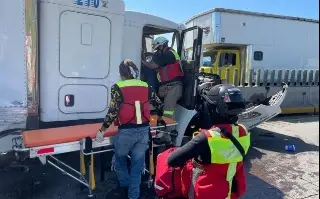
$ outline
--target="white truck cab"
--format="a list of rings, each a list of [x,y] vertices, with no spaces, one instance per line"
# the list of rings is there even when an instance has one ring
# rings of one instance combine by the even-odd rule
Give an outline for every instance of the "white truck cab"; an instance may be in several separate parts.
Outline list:
[[[132,59],[139,67],[141,62],[141,55],[143,51],[152,51],[146,45],[154,35],[163,34],[171,34],[176,49],[181,55],[182,47],[181,34],[185,26],[162,18],[138,12],[126,11],[123,1],[117,0],[25,0],[17,4],[10,1],[1,1],[1,19],[12,17],[15,24],[6,20],[1,20],[0,29],[1,41],[0,39],[1,55],[0,59],[1,67],[0,90],[6,94],[1,96],[0,108],[5,109],[19,107],[25,111],[21,111],[21,121],[26,120],[27,128],[38,128],[38,122],[55,122],[100,119],[105,116],[110,98],[110,87],[120,79],[118,66],[123,59],[127,58]],[[10,125],[5,128],[14,128],[14,125]],[[7,123],[16,123],[12,121],[6,120]]]
[[[123,31],[125,18],[124,7],[124,2],[117,0],[112,0],[105,4],[101,1],[97,0],[93,1],[81,0],[75,1],[67,0],[40,0],[38,6],[40,11],[38,14],[39,24],[38,28],[39,42],[39,63],[38,67],[39,71],[40,99],[40,121],[47,122],[102,118],[104,117],[108,106],[110,89],[112,85],[118,81],[119,77],[118,66],[122,58],[122,51]]]
[[[76,4],[71,1],[55,1],[54,5],[51,1],[40,1],[39,30],[40,46],[39,44],[40,55],[39,59],[40,81],[40,121],[47,122],[102,118],[105,116],[110,98],[110,88],[120,79],[118,67],[122,60],[128,58],[133,60],[139,67],[141,62],[141,55],[143,48],[143,41],[147,36],[168,33],[176,33],[176,42],[180,43],[179,38],[182,27],[178,24],[158,17],[136,12],[124,11],[124,6],[122,2],[114,0],[109,2],[108,7],[103,7],[101,1],[90,1],[100,5],[95,7],[91,2],[90,6],[78,4],[85,1],[77,1]]]

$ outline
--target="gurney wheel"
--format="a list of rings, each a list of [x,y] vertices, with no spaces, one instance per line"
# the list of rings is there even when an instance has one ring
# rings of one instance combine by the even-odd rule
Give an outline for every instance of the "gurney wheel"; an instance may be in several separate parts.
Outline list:
[[[88,195],[88,197],[86,198],[91,199],[96,199],[96,195],[92,194],[94,195]]]

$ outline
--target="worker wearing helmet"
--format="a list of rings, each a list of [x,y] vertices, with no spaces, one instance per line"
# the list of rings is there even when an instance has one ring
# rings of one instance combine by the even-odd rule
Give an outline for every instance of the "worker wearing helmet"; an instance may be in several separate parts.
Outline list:
[[[96,141],[100,142],[103,141],[103,132],[114,122],[117,127],[118,125],[118,134],[113,137],[113,144],[115,148],[115,169],[118,176],[120,186],[119,193],[110,193],[114,195],[119,194],[119,198],[124,198],[135,199],[139,198],[140,192],[141,175],[145,162],[145,153],[148,148],[148,145],[150,133],[149,129],[150,107],[150,102],[156,108],[158,115],[158,122],[165,123],[162,118],[163,112],[163,105],[161,101],[157,96],[153,90],[149,88],[147,83],[137,79],[139,72],[139,70],[131,60],[127,59],[122,61],[119,67],[119,72],[121,77],[121,81],[111,87],[111,101],[109,105],[109,109],[102,126],[97,134]],[[127,157],[130,152],[131,154],[131,167],[129,173],[127,166]],[[126,193],[128,190],[128,196]]]
[[[194,134],[193,138],[188,143],[172,152],[168,158],[168,165],[172,167],[184,167],[181,174],[182,178],[181,184],[183,196],[188,199],[236,199],[245,193],[246,189],[245,170],[244,172],[243,157],[247,152],[250,145],[250,136],[245,127],[237,123],[238,117],[237,115],[245,110],[245,101],[239,89],[233,86],[220,84],[211,88],[202,95],[208,106],[209,114],[212,119],[212,127],[207,130],[200,130]]]
[[[142,61],[143,64],[149,68],[157,70],[157,74],[158,80],[160,84],[158,93],[160,97],[164,99],[164,115],[168,117],[173,117],[176,106],[177,101],[181,98],[183,90],[183,73],[180,66],[180,58],[178,54],[172,48],[168,47],[168,40],[164,37],[161,36],[156,38],[153,42],[153,47],[156,51],[153,57],[153,63],[145,62],[147,61]]]

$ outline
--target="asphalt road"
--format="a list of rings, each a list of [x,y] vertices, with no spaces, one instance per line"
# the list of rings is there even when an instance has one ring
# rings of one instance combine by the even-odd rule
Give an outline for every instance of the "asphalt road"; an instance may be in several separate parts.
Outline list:
[[[245,162],[247,173],[248,190],[246,194],[243,198],[248,199],[312,199],[319,198],[319,116],[296,116],[294,117],[278,117],[272,121],[264,123],[252,131],[252,147]],[[54,168],[50,166],[42,166],[38,160],[26,160],[22,163],[28,166],[28,170],[21,167],[19,162],[10,163],[14,161],[14,157],[9,154],[0,156],[0,199],[79,199],[86,198],[86,193],[81,191],[78,184],[74,180],[58,171]],[[116,175],[111,172],[106,173],[106,180],[102,183],[99,182],[99,171],[97,171],[97,186],[96,193],[98,199],[104,199],[107,192],[116,190]],[[77,168],[79,161],[78,153],[71,153],[58,156],[60,159]],[[285,151],[285,145],[294,144],[297,150],[294,153]],[[98,155],[96,161],[96,165],[100,164]],[[143,192],[148,189],[144,188]],[[149,194],[149,198],[153,198]]]

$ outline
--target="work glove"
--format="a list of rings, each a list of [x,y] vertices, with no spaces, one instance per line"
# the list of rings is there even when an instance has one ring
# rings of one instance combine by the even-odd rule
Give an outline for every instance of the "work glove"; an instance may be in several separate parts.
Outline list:
[[[100,142],[99,143],[103,142],[104,138],[104,133],[100,128],[98,132],[97,131],[96,140],[95,138],[96,142]]]
[[[162,119],[158,119],[157,122],[157,126],[164,126],[164,128],[166,128],[166,124],[167,125],[165,121],[161,118]]]

